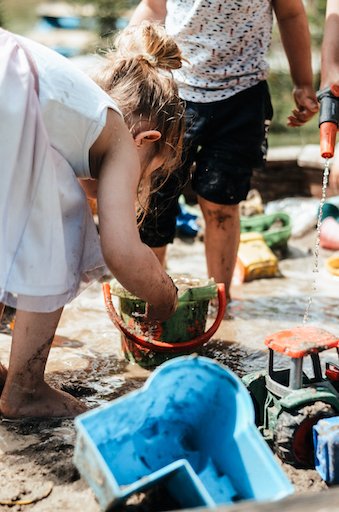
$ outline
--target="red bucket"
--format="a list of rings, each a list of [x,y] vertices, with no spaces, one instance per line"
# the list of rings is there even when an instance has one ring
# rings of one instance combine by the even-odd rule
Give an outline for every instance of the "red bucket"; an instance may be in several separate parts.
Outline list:
[[[226,304],[225,288],[223,284],[213,284],[213,290],[211,286],[211,280],[208,287],[190,288],[179,300],[178,309],[168,321],[160,323],[156,331],[149,333],[149,327],[144,325],[138,320],[144,311],[145,303],[124,291],[127,296],[120,298],[120,316],[116,310],[112,301],[111,284],[103,283],[103,290],[105,303],[108,314],[113,323],[121,332],[121,346],[126,359],[145,368],[155,367],[168,359],[198,351],[201,346],[206,343],[217,330],[224,315]],[[209,300],[217,295],[219,304],[218,313],[212,325],[205,331]],[[133,311],[138,313],[133,317]]]

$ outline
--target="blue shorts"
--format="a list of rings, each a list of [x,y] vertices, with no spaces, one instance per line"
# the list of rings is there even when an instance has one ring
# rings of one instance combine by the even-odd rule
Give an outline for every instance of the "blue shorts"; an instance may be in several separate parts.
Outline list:
[[[184,141],[184,151],[183,164],[166,182],[162,188],[152,195],[150,209],[141,227],[141,239],[151,247],[160,247],[173,241],[175,235],[176,219],[178,212],[178,198],[187,182],[191,177],[193,190],[201,197],[216,204],[227,205],[234,205],[247,198],[253,168],[262,167],[267,152],[267,121],[271,120],[273,113],[267,81],[262,82],[225,100],[211,103],[198,103],[186,102],[186,129]],[[194,163],[195,171],[189,176]]]

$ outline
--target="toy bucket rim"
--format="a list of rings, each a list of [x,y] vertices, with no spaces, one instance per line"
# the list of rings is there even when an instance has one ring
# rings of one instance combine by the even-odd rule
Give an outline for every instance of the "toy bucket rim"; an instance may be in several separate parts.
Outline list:
[[[178,298],[178,304],[181,305],[190,302],[200,301],[204,300],[208,301],[216,297],[217,297],[217,284],[213,279],[209,278],[205,284],[194,286],[190,286],[186,289],[183,292]],[[130,292],[123,288],[121,284],[115,279],[114,279],[109,282],[111,290],[111,295],[123,299],[140,303],[144,303],[146,302],[137,297]],[[114,283],[112,287],[113,281]]]
[[[186,349],[191,349],[199,346],[207,342],[210,338],[217,330],[223,318],[226,306],[226,296],[224,283],[217,283],[216,282],[219,306],[217,315],[213,323],[206,332],[191,340],[185,341],[181,343],[177,343],[165,342],[153,339],[151,340],[141,335],[137,335],[127,327],[113,305],[111,293],[110,284],[106,282],[102,286],[105,304],[108,315],[116,327],[130,340],[140,346],[156,352],[181,352]]]

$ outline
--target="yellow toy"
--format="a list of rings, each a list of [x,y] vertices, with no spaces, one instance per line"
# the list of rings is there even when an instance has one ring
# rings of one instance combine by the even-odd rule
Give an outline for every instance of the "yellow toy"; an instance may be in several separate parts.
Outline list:
[[[239,283],[253,280],[259,278],[277,277],[281,275],[278,266],[278,259],[268,246],[266,243],[262,234],[255,232],[249,233],[241,233],[236,266],[234,274],[234,280]]]
[[[325,265],[328,271],[332,274],[336,276],[339,276],[339,253],[336,253],[330,257],[325,261]]]

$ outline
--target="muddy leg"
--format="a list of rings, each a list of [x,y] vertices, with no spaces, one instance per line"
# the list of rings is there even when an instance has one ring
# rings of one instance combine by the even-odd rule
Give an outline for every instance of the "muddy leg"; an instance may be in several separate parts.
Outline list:
[[[5,367],[0,363],[0,397],[4,387],[7,375],[7,371]],[[0,323],[1,321],[4,309],[4,304],[0,303]]]
[[[44,381],[44,372],[51,345],[62,311],[61,309],[50,313],[35,313],[17,310],[7,377],[0,402],[0,411],[6,417],[11,418],[34,417],[72,417],[85,411],[86,407],[72,396],[64,392],[52,388]]]
[[[202,210],[206,224],[204,239],[208,273],[209,277],[213,277],[216,282],[225,284],[227,303],[230,299],[230,288],[234,269],[236,261],[240,237],[240,224],[239,209],[238,205],[218,205],[204,199],[199,196],[198,200]]]

